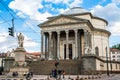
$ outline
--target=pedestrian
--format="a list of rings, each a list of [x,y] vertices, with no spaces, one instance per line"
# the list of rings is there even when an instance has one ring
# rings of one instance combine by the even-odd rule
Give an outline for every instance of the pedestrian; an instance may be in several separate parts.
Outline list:
[[[26,73],[26,79],[29,80],[30,80],[31,76],[31,73],[29,71],[27,75]]]
[[[65,71],[63,69],[62,73],[64,79],[65,77]]]
[[[57,70],[55,68],[54,73],[54,77],[57,78]]]
[[[60,68],[58,71],[58,77],[60,80],[62,71]]]

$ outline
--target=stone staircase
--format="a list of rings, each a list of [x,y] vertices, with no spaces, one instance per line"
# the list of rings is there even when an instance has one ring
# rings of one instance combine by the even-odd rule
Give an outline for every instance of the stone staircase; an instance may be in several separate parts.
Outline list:
[[[56,60],[47,60],[45,61],[35,61],[31,62],[29,66],[31,72],[32,71],[34,74],[39,75],[49,75],[54,68],[55,70],[55,64]],[[71,75],[80,74],[81,66],[80,60],[59,60],[59,62],[58,60],[59,64],[57,68],[57,69],[61,69],[65,71],[67,75]]]

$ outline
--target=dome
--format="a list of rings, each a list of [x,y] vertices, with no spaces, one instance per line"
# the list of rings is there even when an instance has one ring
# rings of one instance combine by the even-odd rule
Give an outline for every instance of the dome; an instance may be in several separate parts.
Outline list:
[[[71,10],[66,11],[63,13],[61,14],[67,15],[78,14],[87,13],[91,13],[89,11],[80,7],[74,7],[70,9]]]

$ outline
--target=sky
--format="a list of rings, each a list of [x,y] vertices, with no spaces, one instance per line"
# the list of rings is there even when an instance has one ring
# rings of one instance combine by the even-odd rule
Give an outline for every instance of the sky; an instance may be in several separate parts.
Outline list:
[[[40,37],[41,37],[40,33],[40,29],[37,25],[47,20],[47,17],[54,16],[58,15],[74,7],[81,7],[85,9],[90,11],[93,15],[100,17],[108,21],[109,25],[105,28],[111,32],[110,40],[109,41],[110,47],[113,45],[119,44],[120,42],[120,4],[120,0],[0,0],[0,52],[5,52],[13,50],[11,49],[16,49],[18,45],[17,37],[16,36],[20,33],[22,33],[24,36],[25,37],[24,42],[24,46],[27,52],[39,52],[41,51],[40,47],[41,45],[41,41]],[[8,29],[8,28],[12,26],[12,19],[14,19],[15,37],[9,36]]]

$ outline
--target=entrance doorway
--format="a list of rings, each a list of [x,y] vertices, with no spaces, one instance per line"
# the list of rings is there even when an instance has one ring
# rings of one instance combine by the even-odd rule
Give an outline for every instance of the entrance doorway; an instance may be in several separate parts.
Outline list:
[[[73,54],[72,45],[73,44],[69,44],[68,47],[69,51],[68,49],[69,53],[68,51],[68,58],[71,59],[72,59]],[[66,44],[64,44],[64,58],[65,60],[67,55],[66,52]]]
[[[66,59],[66,44],[64,44],[64,59]]]
[[[72,51],[73,53],[72,48],[72,44],[69,44],[69,59],[72,59]]]

